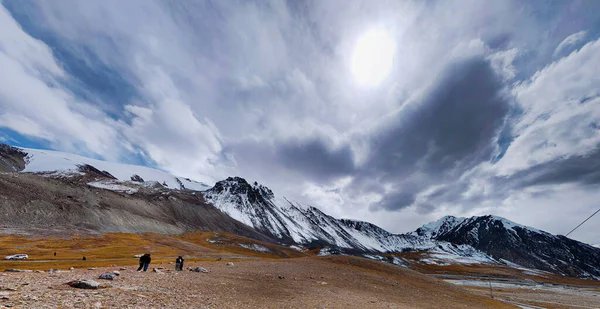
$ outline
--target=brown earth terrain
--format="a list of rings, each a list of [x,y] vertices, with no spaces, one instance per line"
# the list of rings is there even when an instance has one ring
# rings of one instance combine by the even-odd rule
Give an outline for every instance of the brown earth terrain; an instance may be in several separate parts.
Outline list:
[[[235,261],[233,266],[227,266],[224,261],[188,262],[186,266],[193,267],[199,265],[207,269],[208,273],[164,270],[138,273],[133,266],[121,271],[121,275],[113,281],[98,280],[104,284],[104,288],[93,290],[75,289],[63,284],[74,279],[96,279],[103,271],[114,270],[116,267],[48,273],[5,273],[0,276],[3,288],[0,304],[14,308],[213,308],[512,308],[513,307],[413,271],[396,266],[354,257],[335,256],[320,258],[311,257],[292,259]],[[172,268],[171,264],[153,265]]]
[[[600,289],[595,281],[568,279],[570,284],[582,287],[565,290],[562,285],[553,290],[545,290],[534,284],[526,286],[518,285],[527,279],[534,283],[547,278],[524,275],[515,270],[490,266],[464,265],[444,266],[422,265],[415,261],[409,266],[417,271],[386,263],[356,257],[342,256],[317,257],[310,251],[300,252],[289,248],[226,233],[194,232],[178,235],[113,233],[101,235],[75,235],[56,238],[8,235],[0,235],[0,255],[24,253],[31,255],[27,261],[0,261],[0,271],[7,269],[20,269],[28,272],[0,273],[0,305],[16,308],[316,308],[516,308],[516,304],[526,304],[532,308],[600,308]],[[94,290],[75,289],[63,284],[76,279],[93,279],[104,284],[105,288]],[[145,273],[136,273],[138,259],[132,256],[146,252],[151,253],[153,258],[150,270]],[[495,281],[494,300],[490,298],[488,289],[480,286],[482,277],[505,284],[516,284],[519,288],[503,287]],[[177,255],[185,255],[186,271],[175,273],[173,262]],[[121,275],[114,281],[96,279],[104,271],[121,270]],[[475,286],[451,284],[443,281],[460,279]],[[197,266],[205,267],[209,273],[198,273],[186,270]],[[255,245],[260,251],[241,247]],[[154,273],[151,268],[165,268]]]

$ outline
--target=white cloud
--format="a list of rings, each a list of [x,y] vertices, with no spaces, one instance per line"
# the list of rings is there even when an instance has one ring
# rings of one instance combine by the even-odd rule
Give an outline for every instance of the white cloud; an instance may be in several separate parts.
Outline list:
[[[600,67],[600,40],[588,43],[578,51],[549,65],[535,74],[530,80],[516,87],[513,91],[517,102],[523,110],[523,114],[515,125],[513,134],[516,138],[509,147],[505,155],[497,165],[500,175],[506,175],[539,164],[578,155],[584,155],[589,152],[595,150],[600,140],[600,131],[592,124],[600,122],[600,78],[596,68]]]
[[[575,45],[580,43],[585,40],[587,33],[586,31],[581,31],[570,35],[563,40],[557,47],[554,52],[554,56],[557,56],[567,49]]]
[[[92,154],[99,154],[108,158],[117,158],[119,154],[116,146],[118,142],[117,133],[108,119],[90,119],[79,110],[87,110],[88,114],[97,113],[97,108],[77,99],[59,86],[59,80],[66,75],[56,62],[50,49],[43,43],[32,38],[19,27],[4,7],[0,7],[0,66],[4,72],[0,76],[0,113],[1,125],[23,134],[48,140],[55,147]]]

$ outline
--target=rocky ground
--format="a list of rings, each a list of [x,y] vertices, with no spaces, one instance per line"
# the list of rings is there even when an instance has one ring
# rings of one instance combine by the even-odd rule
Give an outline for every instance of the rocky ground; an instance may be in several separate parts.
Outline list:
[[[207,269],[208,274],[189,271],[175,272],[171,264],[154,265],[150,267],[166,267],[158,272],[150,271],[138,274],[132,266],[120,271],[121,275],[112,281],[97,279],[102,272],[122,269],[118,267],[91,269],[78,269],[51,273],[25,272],[0,274],[0,307],[21,308],[515,308],[464,289],[401,267],[358,258],[337,256],[335,257],[245,261],[235,262],[232,267],[221,261],[188,263],[185,268],[201,266]],[[101,283],[103,287],[91,290],[71,288],[64,283],[78,279],[92,279]]]

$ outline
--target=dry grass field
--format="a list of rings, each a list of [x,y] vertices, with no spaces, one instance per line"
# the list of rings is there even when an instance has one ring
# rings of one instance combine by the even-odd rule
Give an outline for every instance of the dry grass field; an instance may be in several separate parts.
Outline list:
[[[419,255],[427,253],[406,253],[394,254],[410,262],[410,269],[367,259],[347,256],[315,257],[316,251],[301,252],[290,248],[226,233],[192,232],[178,235],[109,233],[101,235],[67,235],[48,237],[0,235],[0,256],[23,253],[28,254],[30,259],[22,261],[0,261],[0,271],[11,268],[34,272],[0,273],[0,307],[7,305],[17,308],[87,308],[95,306],[102,308],[359,308],[513,308],[516,303],[548,308],[565,308],[580,303],[600,307],[600,282],[561,277],[555,275],[533,276],[512,268],[501,266],[457,264],[445,266],[425,264],[418,261]],[[568,293],[530,289],[502,287],[495,290],[496,299],[491,299],[486,288],[475,286],[459,286],[443,281],[454,276],[473,278],[495,278],[501,280],[534,280],[539,283],[550,282],[589,287],[583,293]],[[79,290],[68,287],[63,283],[76,279],[96,279],[102,271],[120,269],[127,268],[116,281],[105,281],[108,288],[97,290]],[[163,268],[158,272],[136,273],[138,259],[133,255],[150,252],[153,258],[151,268]],[[208,269],[210,273],[174,272],[172,263],[179,254],[186,258],[186,268],[200,266]],[[227,267],[226,262],[233,262],[235,266]],[[59,270],[49,274],[48,269]]]

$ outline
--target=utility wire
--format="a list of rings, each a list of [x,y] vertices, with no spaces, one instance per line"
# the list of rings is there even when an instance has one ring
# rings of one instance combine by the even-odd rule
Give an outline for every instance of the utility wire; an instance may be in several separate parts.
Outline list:
[[[599,209],[595,212],[581,223],[574,228],[568,233],[564,236],[568,236],[574,231],[590,219],[595,215],[600,212],[600,209]]]

